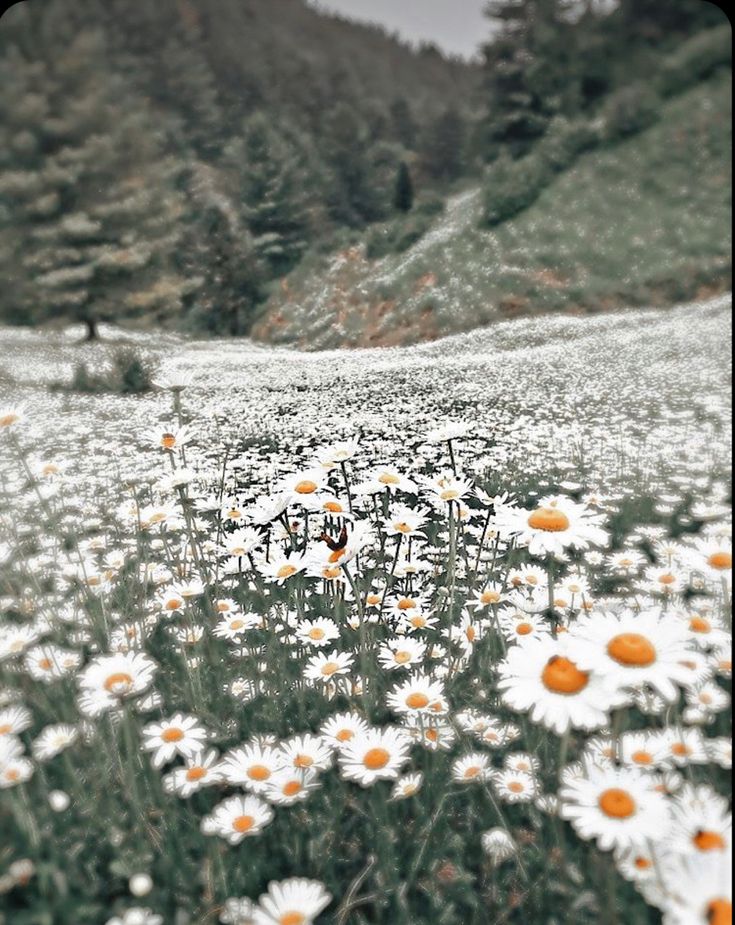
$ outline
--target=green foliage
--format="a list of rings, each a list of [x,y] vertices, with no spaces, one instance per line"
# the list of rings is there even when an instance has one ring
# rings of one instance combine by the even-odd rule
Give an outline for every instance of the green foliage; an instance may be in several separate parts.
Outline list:
[[[418,209],[411,214],[388,223],[376,225],[368,232],[366,239],[366,256],[373,261],[391,254],[400,254],[407,250],[424,236],[431,226],[431,215]]]
[[[723,67],[732,67],[732,30],[729,23],[694,35],[690,40],[685,42],[673,53],[665,59],[658,79],[656,83],[660,93],[667,96],[682,92],[697,82],[707,78],[717,69]]]
[[[143,394],[152,391],[156,365],[132,348],[119,348],[112,354],[111,363],[99,370],[92,370],[87,362],[80,360],[74,366],[71,381],[64,383],[56,383],[52,385],[52,390],[93,394],[113,393],[123,395]]]
[[[637,133],[653,124],[659,116],[660,102],[655,92],[644,83],[634,83],[612,94],[603,108],[604,132],[606,140],[615,141]]]
[[[414,194],[413,185],[410,172],[406,163],[402,161],[399,168],[396,180],[394,195],[394,206],[398,212],[408,212],[412,209],[414,200]]]

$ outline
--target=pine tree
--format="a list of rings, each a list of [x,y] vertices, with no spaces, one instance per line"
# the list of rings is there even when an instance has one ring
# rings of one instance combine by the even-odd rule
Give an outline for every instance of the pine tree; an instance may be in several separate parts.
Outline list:
[[[485,48],[485,66],[488,109],[486,120],[487,155],[493,156],[502,145],[514,156],[522,155],[544,132],[552,116],[566,110],[569,97],[576,101],[578,91],[573,82],[571,30],[567,14],[567,0],[491,0],[486,13],[495,25],[493,39]]]
[[[414,194],[413,185],[409,168],[405,161],[401,161],[396,179],[394,198],[394,207],[401,212],[408,213],[413,208]]]
[[[306,178],[302,155],[292,138],[279,131],[264,114],[258,113],[249,119],[244,128],[243,139],[232,143],[227,150],[226,161],[237,171],[242,207],[242,217],[253,238],[256,255],[274,278],[289,272],[306,249],[309,226]]]
[[[177,314],[191,283],[174,271],[172,258],[180,232],[179,221],[183,206],[174,184],[179,165],[164,155],[161,138],[150,115],[105,66],[106,46],[101,32],[82,31],[68,48],[49,64],[27,59],[19,50],[3,58],[3,75],[15,88],[15,93],[3,94],[4,156],[0,186],[9,204],[0,229],[0,260],[8,275],[20,280],[7,294],[4,311],[9,317],[40,321],[60,319],[85,322],[90,340],[96,336],[99,321],[139,317],[164,322]]]
[[[465,152],[467,140],[466,125],[457,109],[451,106],[440,114],[428,127],[422,147],[422,163],[430,178],[444,182],[456,180],[463,173],[465,162]]]

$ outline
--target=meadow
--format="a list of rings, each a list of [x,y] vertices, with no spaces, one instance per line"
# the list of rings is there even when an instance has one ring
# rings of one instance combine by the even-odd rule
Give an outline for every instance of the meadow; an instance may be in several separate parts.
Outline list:
[[[664,311],[637,309],[585,318],[555,315],[517,320],[414,347],[304,354],[235,340],[197,342],[171,335],[125,335],[155,369],[156,390],[144,395],[80,394],[62,387],[81,360],[94,370],[110,364],[118,332],[96,346],[74,343],[78,335],[0,330],[0,606],[0,920],[6,925],[484,925],[491,923],[725,925],[731,923],[729,778],[731,657],[730,298],[721,297]]]

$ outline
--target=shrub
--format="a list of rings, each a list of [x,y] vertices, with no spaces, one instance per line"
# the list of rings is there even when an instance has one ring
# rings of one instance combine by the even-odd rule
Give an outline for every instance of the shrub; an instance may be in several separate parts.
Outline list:
[[[594,147],[600,142],[600,136],[593,123],[583,120],[571,121],[558,115],[552,121],[546,134],[540,144],[538,150],[540,155],[552,171],[559,172],[570,167],[581,153]]]
[[[682,92],[692,85],[708,77],[720,67],[732,65],[732,41],[730,24],[725,24],[719,27],[702,32],[682,44],[677,51],[665,59],[660,76],[657,81],[657,88],[662,95],[668,96]]]
[[[379,259],[388,255],[402,253],[423,237],[432,224],[431,218],[435,212],[428,213],[421,209],[416,209],[412,214],[389,223],[374,226],[368,234],[366,242],[366,256],[372,260]]]
[[[607,141],[616,141],[637,133],[650,126],[656,121],[660,108],[660,100],[656,93],[644,84],[639,82],[629,85],[612,94],[603,108],[604,136]]]
[[[509,156],[503,155],[490,166],[486,175],[484,191],[485,203],[484,220],[491,226],[498,224],[515,215],[532,204],[550,180],[552,171],[538,152],[534,152],[519,160],[512,160]]]
[[[143,358],[132,348],[121,348],[114,354],[110,366],[98,372],[91,372],[85,362],[79,361],[74,367],[71,381],[66,383],[55,383],[51,386],[52,390],[95,394],[111,392],[121,394],[141,394],[152,390],[155,368],[151,362]]]

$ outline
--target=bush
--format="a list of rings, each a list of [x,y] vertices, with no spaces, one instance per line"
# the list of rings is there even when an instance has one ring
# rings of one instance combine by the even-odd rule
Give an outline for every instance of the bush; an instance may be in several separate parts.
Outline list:
[[[665,96],[681,93],[690,86],[708,77],[720,67],[732,65],[732,47],[731,28],[728,23],[719,27],[702,32],[682,44],[677,51],[665,60],[657,84],[659,92]]]
[[[547,132],[539,146],[538,152],[552,171],[559,172],[570,167],[581,153],[594,147],[600,142],[600,136],[593,123],[583,120],[571,121],[558,115],[552,121]]]
[[[660,108],[660,100],[657,94],[643,83],[633,83],[612,94],[603,108],[604,136],[607,141],[616,141],[637,133],[653,124],[657,119]]]
[[[484,216],[488,225],[494,226],[512,217],[532,204],[551,179],[552,172],[538,152],[533,152],[519,160],[512,160],[508,155],[503,155],[494,162],[487,171],[484,190],[485,206]]]
[[[96,394],[102,393],[133,394],[141,394],[152,390],[155,371],[153,364],[143,358],[133,349],[125,348],[118,350],[113,356],[111,366],[99,372],[91,372],[85,362],[81,361],[74,366],[71,382],[65,383],[56,383],[51,386],[52,390]]]

